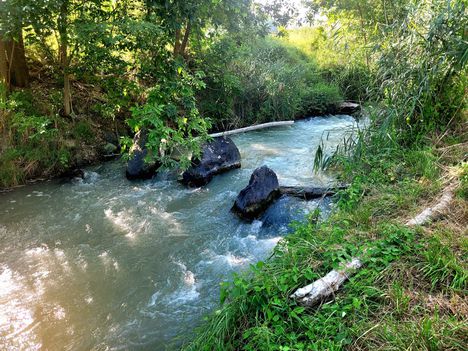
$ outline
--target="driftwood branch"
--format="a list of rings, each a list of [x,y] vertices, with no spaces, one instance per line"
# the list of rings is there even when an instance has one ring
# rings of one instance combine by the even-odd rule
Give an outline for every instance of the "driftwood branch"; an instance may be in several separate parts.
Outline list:
[[[358,257],[351,260],[351,261],[341,266],[338,270],[334,270],[330,272],[322,278],[316,281],[311,284],[297,290],[290,297],[297,300],[300,305],[311,307],[331,297],[349,277],[353,274],[362,266],[362,259]],[[439,201],[433,206],[427,208],[406,223],[407,226],[416,226],[426,224],[439,217],[441,213],[447,209],[453,198],[453,189],[450,187],[445,189]]]
[[[423,225],[428,223],[436,219],[440,216],[442,212],[446,210],[453,198],[453,188],[447,188],[444,192],[442,196],[437,204],[431,207],[426,208],[419,214],[410,220],[405,224],[408,226],[414,226]]]
[[[211,137],[216,137],[232,135],[255,130],[273,127],[283,126],[287,126],[291,125],[295,122],[293,121],[281,121],[277,122],[272,122],[251,126],[242,128],[223,132],[210,134]]]
[[[285,195],[292,196],[304,199],[304,200],[308,200],[316,198],[320,198],[324,196],[329,196],[334,195],[340,190],[346,189],[349,186],[345,185],[330,187],[302,187],[284,186],[280,186],[280,194]]]
[[[312,306],[320,302],[325,298],[333,295],[348,278],[349,276],[353,274],[362,266],[362,262],[355,257],[352,261],[345,264],[338,270],[333,270],[321,279],[319,279],[311,284],[297,290],[291,297],[298,300],[301,305]]]

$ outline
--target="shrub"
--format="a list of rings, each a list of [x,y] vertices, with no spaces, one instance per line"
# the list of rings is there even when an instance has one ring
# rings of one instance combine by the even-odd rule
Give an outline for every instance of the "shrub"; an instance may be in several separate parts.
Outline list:
[[[468,50],[466,46],[466,29],[468,25],[468,19],[466,15],[466,5],[461,2],[448,2],[444,0],[418,1],[410,10],[406,19],[400,23],[396,23],[389,36],[382,41],[382,54],[378,62],[378,84],[381,88],[378,92],[379,96],[383,96],[387,107],[387,112],[380,121],[384,134],[391,130],[406,144],[420,141],[428,132],[443,130],[450,123],[458,121],[466,104],[465,90],[466,86],[466,64],[468,60]]]
[[[332,107],[342,99],[337,86],[324,80],[316,64],[305,54],[299,50],[283,43],[279,40],[267,37],[256,39],[242,45],[237,45],[231,42],[229,38],[225,38],[204,53],[203,60],[203,69],[207,74],[206,88],[200,94],[200,108],[203,114],[211,117],[218,128],[238,127],[263,122],[298,118],[313,113],[322,113],[331,112]]]
[[[317,114],[323,114],[335,110],[338,103],[342,101],[342,97],[339,90],[338,86],[325,83],[321,82],[307,88],[304,94],[303,98],[305,105],[305,111],[310,112]]]
[[[93,139],[94,135],[94,134],[91,127],[87,121],[79,121],[75,126],[73,130],[73,134],[75,138],[80,140],[89,141]]]

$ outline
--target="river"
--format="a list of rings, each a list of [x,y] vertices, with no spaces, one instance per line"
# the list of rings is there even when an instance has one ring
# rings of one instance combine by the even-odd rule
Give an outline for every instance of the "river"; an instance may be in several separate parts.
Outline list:
[[[245,223],[235,217],[230,209],[239,191],[246,186],[253,170],[264,164],[276,171],[281,185],[327,185],[333,181],[328,175],[313,173],[313,157],[323,134],[327,136],[325,143],[330,151],[342,140],[344,131],[355,122],[350,116],[334,116],[325,118],[320,117],[297,122],[293,126],[261,130],[232,136],[242,155],[242,168],[216,177],[204,188],[188,189],[163,174],[150,181],[130,182],[125,179],[123,162],[115,161],[87,169],[85,179],[68,182],[57,180],[27,186],[0,195],[0,350],[164,350],[178,345],[189,337],[204,316],[215,308],[219,300],[219,283],[229,278],[231,272],[242,270],[259,260],[267,258],[276,244],[288,231],[287,221],[301,218],[318,205],[318,201],[303,202],[292,199],[280,199],[261,220]]]

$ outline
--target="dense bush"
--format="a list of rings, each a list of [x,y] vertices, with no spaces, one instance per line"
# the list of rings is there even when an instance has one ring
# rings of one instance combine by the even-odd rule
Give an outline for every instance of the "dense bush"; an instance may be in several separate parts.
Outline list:
[[[359,41],[356,34],[339,26],[324,26],[306,27],[289,30],[286,35],[278,39],[283,44],[298,50],[311,61],[315,62],[317,68],[323,80],[337,86],[344,99],[351,101],[367,101],[373,82],[373,76],[371,70],[366,64],[365,55],[363,49],[359,47]]]
[[[299,50],[284,44],[276,39],[268,37],[254,40],[238,45],[226,38],[221,41],[204,53],[202,69],[207,73],[207,87],[199,96],[201,110],[204,115],[211,117],[218,128],[223,128],[243,126],[255,123],[298,118],[310,114],[323,114],[331,111],[342,99],[338,86],[328,82],[324,79],[318,66],[304,53]]]
[[[70,157],[70,151],[64,144],[59,135],[59,121],[57,117],[40,115],[34,107],[34,101],[31,94],[22,92],[16,92],[7,99],[0,102],[1,123],[4,137],[0,146],[0,188],[19,184],[31,177],[46,175],[50,172],[59,172],[65,169],[68,165]]]
[[[444,130],[451,123],[459,121],[467,102],[466,97],[468,50],[466,42],[468,22],[466,14],[466,5],[462,2],[449,2],[442,0],[418,2],[409,7],[407,18],[400,23],[395,23],[391,32],[382,41],[380,48],[381,55],[377,61],[378,93],[383,97],[387,112],[377,121],[381,124],[383,133],[392,133],[404,143],[411,143],[422,140],[428,132]]]
[[[136,132],[141,129],[149,130],[146,146],[151,150],[152,157],[158,161],[164,166],[185,169],[189,167],[191,154],[199,157],[202,143],[206,141],[208,137],[207,132],[210,127],[210,120],[200,116],[195,97],[195,92],[204,86],[202,81],[203,73],[197,72],[192,75],[183,67],[178,66],[176,75],[170,76],[162,83],[148,90],[148,97],[144,104],[131,108],[132,117],[127,120],[127,124]],[[131,138],[124,138],[126,147],[131,144]],[[172,157],[174,153],[181,154],[176,160]]]

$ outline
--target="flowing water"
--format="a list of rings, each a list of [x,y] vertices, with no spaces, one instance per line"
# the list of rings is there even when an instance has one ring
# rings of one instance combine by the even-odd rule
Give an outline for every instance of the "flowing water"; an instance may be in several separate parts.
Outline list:
[[[85,180],[54,181],[28,186],[0,195],[0,350],[163,350],[187,337],[200,322],[203,316],[217,306],[220,282],[229,278],[230,272],[240,270],[261,259],[266,259],[276,244],[288,231],[287,221],[299,218],[317,206],[317,201],[305,202],[289,199],[280,199],[261,220],[248,223],[241,222],[229,211],[239,191],[246,186],[253,169],[265,164],[277,172],[281,185],[327,185],[331,180],[326,175],[313,175],[313,156],[324,131],[333,129],[325,143],[332,148],[341,140],[344,130],[355,122],[349,115],[299,121],[292,126],[247,133],[232,137],[242,154],[242,168],[216,177],[208,186],[198,189],[188,189],[166,176],[159,176],[150,181],[130,182],[125,179],[123,162],[118,161],[87,169]]]

